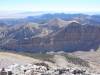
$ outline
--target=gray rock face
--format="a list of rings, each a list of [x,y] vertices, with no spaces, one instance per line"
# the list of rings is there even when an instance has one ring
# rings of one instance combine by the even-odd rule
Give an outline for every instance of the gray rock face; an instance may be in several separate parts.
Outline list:
[[[35,52],[40,52],[55,51],[59,51],[63,50],[67,52],[71,52],[79,50],[90,51],[88,50],[94,49],[94,50],[98,49],[100,42],[100,38],[99,31],[100,33],[100,28],[99,26],[87,25],[81,25],[81,24],[77,22],[73,22],[73,21],[69,23],[70,22],[59,20],[61,19],[54,19],[54,21],[50,21],[42,26],[39,26],[32,24],[27,25],[19,27],[20,28],[15,28],[15,26],[12,30],[11,28],[6,32],[6,36],[3,37],[0,42],[1,46],[1,48],[6,49],[14,50],[18,51]],[[52,29],[52,25],[54,28],[54,26],[58,26],[57,29],[57,30],[53,28]],[[49,23],[51,22],[55,22],[50,25],[47,24],[51,24]],[[60,21],[62,22],[59,22]],[[63,25],[60,25],[61,24]],[[5,34],[5,31],[4,32]]]
[[[77,23],[71,23],[70,25],[64,28],[60,31],[55,34],[54,32],[54,34],[51,38],[53,39],[53,46],[56,46],[58,49],[58,47],[62,49],[67,51],[68,50],[73,50],[71,51],[78,50],[86,50],[95,49],[95,51],[98,47],[100,42],[100,35],[98,35],[100,31],[100,27],[91,26],[87,25],[88,26],[81,25]]]

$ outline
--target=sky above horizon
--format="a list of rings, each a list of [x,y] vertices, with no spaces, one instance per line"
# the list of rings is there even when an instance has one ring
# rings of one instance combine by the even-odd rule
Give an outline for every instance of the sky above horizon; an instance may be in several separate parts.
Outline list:
[[[1,13],[3,11],[31,11],[35,12],[42,11],[48,11],[63,12],[100,12],[100,0],[0,0],[0,9]]]

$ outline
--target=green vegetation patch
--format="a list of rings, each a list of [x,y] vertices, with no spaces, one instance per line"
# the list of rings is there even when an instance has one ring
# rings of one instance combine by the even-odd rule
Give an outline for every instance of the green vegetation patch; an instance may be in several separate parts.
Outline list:
[[[38,59],[45,61],[49,61],[50,62],[55,63],[53,60],[54,55],[46,54],[42,53],[44,54],[38,53],[20,53],[23,55],[28,56],[33,58]]]
[[[69,63],[74,63],[72,64],[79,65],[85,67],[89,67],[89,63],[86,61],[78,57],[67,54],[63,54],[66,58]]]

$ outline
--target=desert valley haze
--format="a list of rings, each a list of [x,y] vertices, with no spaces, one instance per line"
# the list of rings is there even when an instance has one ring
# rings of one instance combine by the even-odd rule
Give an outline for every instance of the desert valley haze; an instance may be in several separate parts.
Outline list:
[[[100,1],[98,0],[35,0],[1,0],[0,3],[0,75],[100,75],[100,8]]]

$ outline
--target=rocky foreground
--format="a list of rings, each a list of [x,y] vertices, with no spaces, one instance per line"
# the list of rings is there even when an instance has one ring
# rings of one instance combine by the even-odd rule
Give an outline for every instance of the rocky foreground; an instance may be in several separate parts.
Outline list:
[[[12,65],[5,69],[3,68],[1,71],[1,75],[100,75],[98,72],[98,74],[93,72],[92,71],[87,69],[88,68],[76,67],[64,67],[66,68],[62,67],[58,67],[52,68],[48,66],[45,62],[40,62],[42,63],[30,64],[22,65],[16,64]]]
[[[100,72],[98,72],[90,66],[91,67],[87,67],[78,65],[71,63],[70,63],[66,60],[65,56],[63,56],[59,54],[54,55],[53,58],[54,61],[49,61],[51,60],[47,61],[38,59],[36,59],[29,57],[19,55],[10,53],[0,53],[0,75],[100,75]]]

